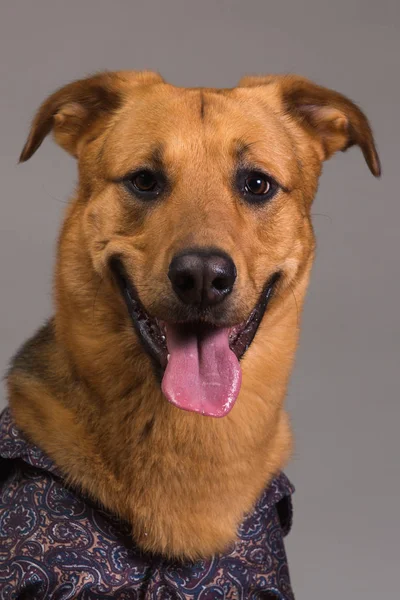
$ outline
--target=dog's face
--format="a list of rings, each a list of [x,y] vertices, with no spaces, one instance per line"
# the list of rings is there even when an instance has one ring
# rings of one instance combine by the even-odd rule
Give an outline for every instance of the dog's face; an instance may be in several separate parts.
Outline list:
[[[245,78],[239,87],[227,90],[177,88],[163,82],[159,76],[149,73],[122,72],[105,74],[69,85],[52,96],[40,109],[20,159],[29,158],[52,128],[58,143],[79,159],[80,183],[78,200],[80,229],[93,270],[105,281],[116,310],[131,319],[142,346],[161,370],[163,395],[180,408],[214,416],[228,414],[239,392],[241,380],[240,360],[254,339],[272,296],[275,302],[309,273],[314,247],[310,210],[323,160],[354,144],[360,145],[373,175],[379,175],[380,167],[369,124],[362,112],[343,96],[298,77]]]

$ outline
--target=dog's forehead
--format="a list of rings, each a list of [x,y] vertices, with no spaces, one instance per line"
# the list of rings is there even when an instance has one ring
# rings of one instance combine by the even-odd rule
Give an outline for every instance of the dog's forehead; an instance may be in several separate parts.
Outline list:
[[[142,87],[133,91],[116,117],[115,122],[109,133],[105,147],[109,165],[115,177],[122,176],[156,152],[162,150],[164,161],[172,166],[196,161],[200,164],[207,157],[217,164],[226,164],[236,160],[241,149],[246,148],[248,159],[275,172],[277,176],[288,183],[297,163],[292,140],[274,99],[263,98],[254,91],[244,88],[235,88],[227,90],[204,88],[179,88],[166,84]]]

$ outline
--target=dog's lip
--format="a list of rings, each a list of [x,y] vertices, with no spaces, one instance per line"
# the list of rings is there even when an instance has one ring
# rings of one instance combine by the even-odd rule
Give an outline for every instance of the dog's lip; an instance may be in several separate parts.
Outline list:
[[[110,267],[115,280],[123,296],[137,334],[148,354],[165,370],[169,358],[166,342],[166,330],[168,322],[149,315],[142,304],[134,286],[128,276],[122,262],[119,258],[113,258],[110,262]],[[280,272],[275,272],[267,281],[260,296],[258,301],[246,320],[229,328],[229,344],[230,348],[240,360],[250,346],[256,334],[277,283],[281,276]],[[191,322],[187,325],[198,327],[218,327],[212,323]]]

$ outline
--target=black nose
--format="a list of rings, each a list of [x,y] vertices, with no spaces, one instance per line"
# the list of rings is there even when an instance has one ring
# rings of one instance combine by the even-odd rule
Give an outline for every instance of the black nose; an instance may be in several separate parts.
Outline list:
[[[203,308],[217,304],[223,301],[232,291],[237,274],[235,265],[232,259],[222,251],[193,250],[176,255],[171,262],[169,269],[168,276],[177,295],[185,304],[199,306]]]

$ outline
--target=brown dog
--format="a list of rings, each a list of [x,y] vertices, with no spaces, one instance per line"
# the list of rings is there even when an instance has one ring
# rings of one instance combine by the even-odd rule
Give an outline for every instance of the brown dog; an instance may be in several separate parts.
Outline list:
[[[238,523],[291,454],[291,434],[283,403],[298,337],[299,319],[315,251],[310,212],[323,162],[336,151],[359,145],[373,175],[380,176],[380,163],[366,116],[346,97],[297,76],[247,77],[234,89],[183,89],[167,84],[155,73],[118,72],[101,74],[66,86],[51,96],[39,109],[20,159],[26,162],[52,130],[59,144],[79,160],[79,187],[69,206],[59,241],[55,286],[55,316],[18,352],[8,376],[9,401],[18,426],[53,459],[70,482],[130,523],[138,546],[170,556],[194,558],[222,551],[234,538]]]

